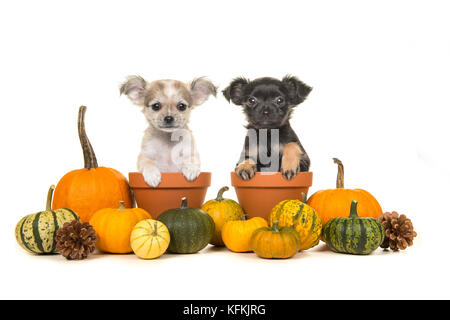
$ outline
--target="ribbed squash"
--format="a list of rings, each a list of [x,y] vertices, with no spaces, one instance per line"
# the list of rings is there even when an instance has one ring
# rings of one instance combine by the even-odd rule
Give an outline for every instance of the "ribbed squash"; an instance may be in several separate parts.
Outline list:
[[[57,230],[64,225],[65,222],[70,222],[74,220],[81,220],[75,212],[70,209],[65,208],[63,209],[51,210],[52,195],[55,187],[52,185],[48,192],[46,210],[35,214],[28,215],[21,219],[16,226],[15,231],[16,240],[20,246],[30,253],[41,254],[57,253],[56,246],[55,236]]]
[[[284,259],[292,257],[300,250],[301,244],[301,240],[297,231],[290,227],[278,227],[278,221],[276,221],[271,228],[267,227],[260,228],[254,231],[250,240],[250,245],[253,251],[260,257],[270,259]]]
[[[205,212],[203,210],[195,208],[188,208],[187,199],[183,196],[181,203],[181,208],[170,209],[159,215],[157,219],[165,224],[169,230],[171,240],[168,249],[168,251],[175,253],[194,253],[199,251],[206,247],[211,240],[215,228],[213,219]]]
[[[240,205],[235,201],[231,199],[223,198],[223,193],[230,189],[226,186],[219,190],[216,198],[208,201],[203,205],[201,209],[207,213],[213,218],[215,225],[215,229],[213,237],[210,242],[212,244],[216,246],[224,246],[224,244],[221,233],[224,224],[229,221],[236,220],[240,220],[244,216],[244,212]]]
[[[98,211],[93,215],[89,222],[96,231],[97,238],[96,247],[103,252],[116,253],[128,253],[132,252],[130,241],[130,236],[133,229],[137,223],[145,219],[151,219],[151,215],[143,209],[139,208],[126,208],[124,202],[120,200],[119,204],[119,208],[105,208]]]
[[[307,250],[317,245],[320,239],[322,230],[322,221],[320,217],[312,207],[304,203],[306,199],[306,194],[302,192],[303,201],[297,200],[285,200],[276,205],[271,211],[269,215],[269,226],[273,226],[274,222],[278,220],[278,224],[281,228],[285,226],[294,228],[299,234],[301,241],[300,250]]]
[[[385,232],[383,227],[377,219],[371,218],[359,218],[357,212],[357,201],[351,201],[350,217],[337,217],[330,220],[325,226],[323,230],[323,237],[330,249],[336,252],[363,255],[369,254],[375,250],[380,246],[384,239]]]
[[[165,225],[160,221],[149,219],[145,219],[136,224],[131,233],[130,242],[133,252],[139,257],[143,259],[153,259],[162,255],[168,248],[170,241],[170,236],[169,231]]]

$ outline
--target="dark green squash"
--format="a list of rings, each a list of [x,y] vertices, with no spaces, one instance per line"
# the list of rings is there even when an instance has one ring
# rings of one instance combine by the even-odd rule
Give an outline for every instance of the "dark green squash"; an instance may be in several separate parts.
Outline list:
[[[357,212],[357,201],[351,201],[350,217],[336,217],[327,222],[323,230],[323,237],[330,249],[336,252],[363,255],[370,254],[380,246],[384,239],[384,228],[378,220],[373,218],[359,218]]]
[[[214,221],[207,213],[200,209],[192,208],[188,208],[186,198],[182,198],[181,207],[176,209],[170,209],[159,215],[157,219],[166,225],[170,234],[170,243],[168,249],[169,252],[176,253],[194,253],[203,249],[211,240],[214,233],[215,226]]]

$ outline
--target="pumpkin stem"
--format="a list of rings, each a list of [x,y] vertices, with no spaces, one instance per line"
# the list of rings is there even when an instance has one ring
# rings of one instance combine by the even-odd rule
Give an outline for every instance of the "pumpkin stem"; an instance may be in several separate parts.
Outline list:
[[[275,221],[272,227],[272,232],[278,233],[279,231],[278,227],[279,221],[277,221],[279,220]]]
[[[54,185],[51,185],[48,191],[46,205],[46,211],[51,210],[52,198],[55,187]]]
[[[97,168],[98,166],[97,160],[93,149],[87,136],[85,129],[84,117],[87,107],[85,106],[80,106],[79,110],[78,119],[78,132],[81,145],[83,151],[84,163],[84,168],[89,169],[93,168]]]
[[[217,196],[215,200],[218,201],[222,201],[224,200],[223,195],[224,192],[229,190],[229,187],[227,186],[225,186],[221,188],[218,192]]]
[[[153,236],[157,236],[159,234],[157,233],[158,225],[156,221],[155,221],[154,225],[154,229],[151,235]]]
[[[357,206],[358,202],[355,200],[353,200],[351,204],[350,215],[349,217],[352,218],[358,218],[357,210]]]
[[[124,201],[119,201],[120,206],[119,204],[119,210],[122,210],[126,209]]]
[[[306,203],[307,199],[307,196],[305,192],[302,192],[301,194],[302,200],[301,198],[302,203]]]
[[[187,203],[187,199],[186,197],[182,197],[181,202],[181,204],[180,208],[184,209],[188,208]]]
[[[248,214],[244,213],[241,218],[242,222],[243,221],[247,220]]]
[[[338,166],[338,171],[336,184],[336,188],[344,188],[344,169],[343,164],[339,159],[335,158],[333,158],[334,164],[335,162]]]

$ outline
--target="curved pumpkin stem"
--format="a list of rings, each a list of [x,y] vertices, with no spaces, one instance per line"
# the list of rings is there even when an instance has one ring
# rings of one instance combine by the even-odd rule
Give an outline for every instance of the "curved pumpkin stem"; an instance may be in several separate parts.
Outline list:
[[[119,201],[119,209],[117,210],[121,210],[119,211],[124,210],[126,209],[125,204],[125,202],[123,201]]]
[[[352,218],[358,218],[357,210],[357,206],[358,202],[355,200],[353,200],[351,204],[350,215],[349,217]]]
[[[48,191],[46,203],[46,211],[51,210],[52,198],[55,187],[54,185],[51,185]]]
[[[150,234],[153,236],[157,236],[158,234],[157,230],[158,228],[158,223],[156,220],[154,223],[154,229],[152,233]]]
[[[335,158],[333,158],[334,164],[335,162],[338,166],[338,171],[336,184],[336,188],[344,188],[344,169],[343,164],[339,159]]]
[[[302,192],[301,195],[302,199],[301,200],[302,203],[306,203],[307,199],[307,196],[305,192]]]
[[[84,118],[87,107],[85,106],[80,106],[78,116],[78,132],[81,145],[83,151],[84,163],[84,168],[89,169],[93,168],[97,168],[98,166],[97,160],[93,149],[87,136],[85,129]]]
[[[272,227],[272,232],[278,233],[279,231],[278,227],[279,221],[277,221],[279,220],[275,221]]]
[[[223,197],[223,193],[229,190],[229,187],[227,186],[225,186],[221,188],[218,192],[217,196],[215,200],[218,201],[223,201],[224,199]]]

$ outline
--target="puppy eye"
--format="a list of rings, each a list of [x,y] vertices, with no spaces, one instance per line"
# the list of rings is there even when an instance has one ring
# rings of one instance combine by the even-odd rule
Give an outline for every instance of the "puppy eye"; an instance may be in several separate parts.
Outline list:
[[[161,104],[159,103],[155,103],[152,105],[151,106],[154,111],[157,111],[161,109]]]
[[[248,99],[248,103],[251,107],[252,106],[256,104],[256,99],[253,97],[249,97]]]
[[[187,105],[183,103],[179,103],[177,106],[178,110],[182,111],[186,110],[187,106]]]
[[[284,98],[280,97],[279,96],[276,100],[276,103],[280,105],[284,103],[285,102]]]

